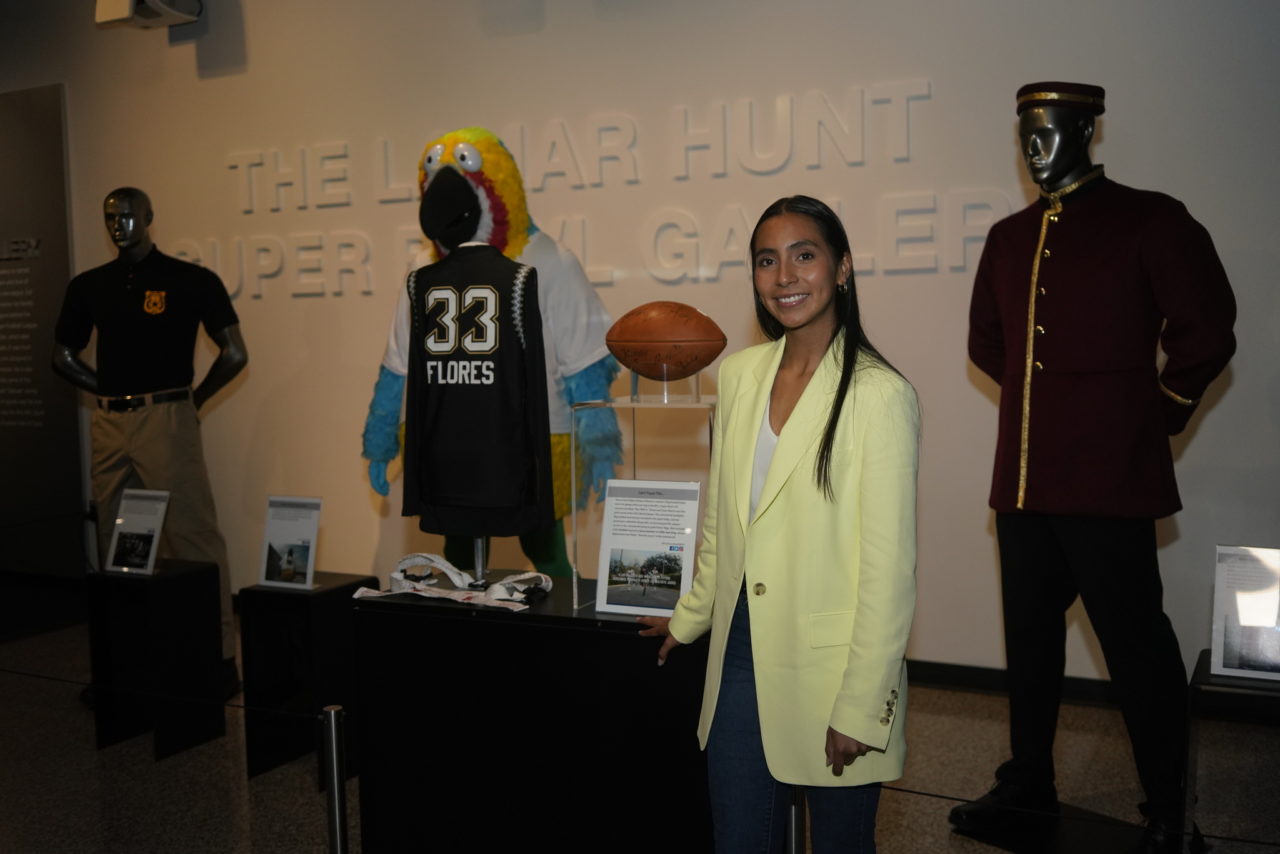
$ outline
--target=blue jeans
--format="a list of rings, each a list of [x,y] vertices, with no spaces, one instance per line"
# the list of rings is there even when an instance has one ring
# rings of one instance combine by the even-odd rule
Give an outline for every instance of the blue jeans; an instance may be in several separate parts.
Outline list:
[[[787,815],[793,787],[775,780],[768,771],[761,740],[752,655],[748,605],[745,592],[739,598],[728,638],[717,706],[706,750],[716,854],[775,854],[784,850]],[[875,853],[874,829],[881,784],[874,783],[858,786],[804,787],[810,814],[810,838],[813,854],[844,852]],[[821,742],[814,744],[815,752],[824,749]]]

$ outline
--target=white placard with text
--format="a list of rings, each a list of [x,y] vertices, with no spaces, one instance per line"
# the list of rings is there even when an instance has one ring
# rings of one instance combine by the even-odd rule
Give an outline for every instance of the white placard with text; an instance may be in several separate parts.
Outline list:
[[[1280,549],[1218,545],[1216,552],[1216,560],[1211,673],[1274,680],[1280,680]]]
[[[110,570],[152,575],[170,493],[163,490],[126,489],[123,493],[113,528],[112,537],[108,552],[110,559],[107,563]]]
[[[279,496],[268,496],[264,541],[259,584],[298,589],[309,589],[313,587],[315,564],[315,549],[322,501],[318,498]]]
[[[607,483],[597,582],[596,611],[644,615],[670,616],[679,597],[689,590],[693,579],[700,483],[610,479]]]

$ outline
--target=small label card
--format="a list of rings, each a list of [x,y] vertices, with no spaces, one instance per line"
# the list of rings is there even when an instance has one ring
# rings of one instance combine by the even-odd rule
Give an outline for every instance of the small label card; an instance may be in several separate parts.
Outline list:
[[[655,616],[670,616],[679,597],[689,590],[692,583],[700,490],[700,483],[627,480],[609,480],[607,484],[597,583],[596,611]]]
[[[162,490],[125,489],[122,495],[109,549],[110,560],[105,562],[108,570],[152,575],[170,492]]]
[[[314,550],[317,537],[322,499],[284,496],[268,496],[263,555],[259,584],[297,589],[312,589],[314,576]]]
[[[1216,556],[1213,629],[1211,655],[1211,673],[1274,680],[1280,680],[1280,549],[1218,545]]]

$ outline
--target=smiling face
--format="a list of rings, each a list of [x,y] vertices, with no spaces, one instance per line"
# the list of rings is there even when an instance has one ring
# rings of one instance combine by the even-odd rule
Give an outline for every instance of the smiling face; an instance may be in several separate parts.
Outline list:
[[[1070,184],[1092,169],[1088,148],[1094,129],[1094,117],[1078,110],[1062,107],[1032,107],[1023,111],[1019,117],[1019,135],[1022,154],[1032,181],[1049,193]]]
[[[838,256],[825,239],[817,223],[805,214],[783,213],[760,222],[752,247],[753,283],[757,297],[768,313],[779,322],[787,333],[810,328],[831,338],[838,322],[835,303],[837,283],[849,281],[852,267],[851,256],[847,253]]]

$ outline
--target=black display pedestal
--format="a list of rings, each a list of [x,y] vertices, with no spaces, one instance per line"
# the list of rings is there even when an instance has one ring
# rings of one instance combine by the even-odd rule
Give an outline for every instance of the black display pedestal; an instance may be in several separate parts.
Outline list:
[[[97,748],[102,748],[153,730],[155,758],[161,759],[225,734],[225,717],[220,692],[222,675],[219,576],[216,564],[161,559],[154,575],[94,572],[88,575],[91,658]]]
[[[1200,652],[1191,678],[1189,696],[1190,720],[1187,771],[1187,827],[1192,830],[1191,851],[1195,854],[1209,850],[1195,822],[1199,744],[1199,724],[1202,719],[1213,718],[1262,723],[1276,725],[1280,720],[1280,681],[1276,681],[1211,674],[1211,650],[1205,649]]]
[[[247,767],[250,778],[316,750],[320,733],[319,713],[325,705],[342,705],[349,714],[355,703],[355,662],[352,646],[352,596],[358,587],[378,588],[377,580],[371,576],[318,572],[314,576],[315,589],[293,589],[258,584],[240,590],[239,601],[244,682]],[[354,737],[350,728],[346,729],[348,775],[355,773]]]
[[[360,794],[363,852],[520,850],[591,851],[710,851],[711,837],[705,766],[695,735],[708,647],[704,641],[676,649],[662,669],[655,666],[659,640],[639,637],[633,619],[598,618],[591,607],[572,613],[570,581],[561,581],[548,599],[522,614],[405,595],[356,602],[356,650],[360,665],[357,728],[361,751]],[[594,579],[580,588],[585,602],[594,599]]]

